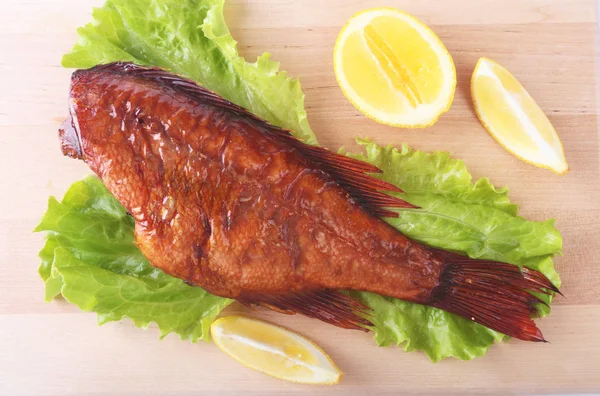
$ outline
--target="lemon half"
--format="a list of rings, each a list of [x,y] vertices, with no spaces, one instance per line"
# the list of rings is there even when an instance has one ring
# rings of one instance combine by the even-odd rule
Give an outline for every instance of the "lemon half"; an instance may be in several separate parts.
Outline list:
[[[344,94],[356,108],[368,117],[384,124],[403,127],[426,127],[435,123],[441,114],[449,110],[453,100],[456,84],[456,71],[452,58],[438,36],[429,28],[413,16],[397,9],[389,8],[378,8],[362,11],[353,16],[342,29],[337,39],[334,51],[334,69],[337,80]]]
[[[492,60],[482,57],[477,64],[472,76],[471,89],[472,97],[477,115],[484,126],[495,139],[510,152],[525,161],[539,167],[550,169],[559,174],[565,174],[569,169],[561,142],[555,129],[545,114],[526,90],[508,70]]]
[[[219,319],[211,325],[211,334],[215,343],[219,348],[239,362],[246,366],[282,380],[307,384],[338,384],[343,374],[324,351],[308,339],[281,327],[258,320],[240,316],[228,316]]]

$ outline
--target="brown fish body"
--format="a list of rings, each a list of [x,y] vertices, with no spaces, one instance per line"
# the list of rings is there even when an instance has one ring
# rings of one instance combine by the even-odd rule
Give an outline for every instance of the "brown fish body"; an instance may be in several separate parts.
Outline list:
[[[403,202],[376,191],[395,187],[367,176],[364,172],[377,170],[370,166],[299,142],[284,131],[270,125],[234,105],[188,81],[155,69],[147,69],[128,64],[114,64],[74,73],[70,96],[70,117],[61,133],[64,154],[83,159],[134,217],[136,242],[150,262],[167,273],[219,295],[286,311],[297,311],[324,319],[329,315],[315,314],[315,304],[321,308],[327,296],[344,305],[349,299],[319,292],[337,289],[369,291],[414,302],[436,306],[472,318],[474,314],[453,300],[455,276],[471,285],[483,262],[461,263],[461,257],[450,263],[446,256],[408,239],[376,216],[390,214],[385,206],[408,206]],[[356,317],[347,319],[346,328],[365,322]],[[311,309],[303,309],[298,299],[304,294]],[[522,309],[529,316],[533,304],[530,298]],[[530,339],[542,338],[534,324]],[[344,316],[330,321],[343,326]],[[523,288],[538,290],[533,284],[523,284]],[[477,315],[477,321],[486,322],[485,316]],[[536,273],[533,277],[539,284],[541,279]]]

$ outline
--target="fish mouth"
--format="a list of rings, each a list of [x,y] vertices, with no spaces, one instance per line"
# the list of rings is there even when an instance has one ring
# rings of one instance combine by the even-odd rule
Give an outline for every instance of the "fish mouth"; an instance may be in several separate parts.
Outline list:
[[[83,159],[83,153],[81,147],[80,137],[77,128],[74,123],[73,117],[70,114],[65,120],[62,125],[58,130],[59,134],[59,138],[63,155],[73,158],[78,159]]]
[[[70,94],[68,101],[69,114],[61,126],[58,131],[61,148],[63,155],[76,159],[85,160],[85,154],[83,148],[80,126],[77,118],[76,101],[72,96],[74,86],[79,83],[85,83],[85,79],[91,69],[81,69],[73,72],[71,76]]]

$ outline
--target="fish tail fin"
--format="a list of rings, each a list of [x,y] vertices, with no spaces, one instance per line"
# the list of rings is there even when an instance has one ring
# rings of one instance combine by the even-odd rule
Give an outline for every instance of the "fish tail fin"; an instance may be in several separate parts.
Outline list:
[[[248,294],[240,297],[236,300],[244,305],[249,306],[258,305],[275,311],[281,313],[290,314],[294,314],[298,313],[308,317],[314,318],[342,328],[369,331],[369,327],[373,324],[367,319],[369,308],[349,296],[338,291],[326,289],[322,290],[293,293],[279,294]]]
[[[537,292],[545,294],[560,293],[547,277],[537,271],[514,265],[492,261],[476,260],[446,252],[440,252],[446,263],[440,279],[440,284],[433,290],[430,305],[464,317],[506,335],[527,341],[546,342],[542,334],[532,319],[533,315],[537,314],[537,304],[547,304],[530,292]]]

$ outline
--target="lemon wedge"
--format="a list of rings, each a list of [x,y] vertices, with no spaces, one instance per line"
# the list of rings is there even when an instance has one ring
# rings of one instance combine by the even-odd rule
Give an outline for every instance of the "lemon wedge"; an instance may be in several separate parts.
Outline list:
[[[478,63],[473,73],[471,84],[471,93],[477,115],[484,126],[492,136],[496,140],[510,152],[525,161],[536,166],[549,169],[559,174],[565,174],[569,169],[561,142],[555,129],[547,117],[531,96],[509,71],[494,61],[486,58],[481,58]]]
[[[219,319],[211,325],[211,334],[215,343],[219,348],[239,362],[246,366],[282,380],[307,384],[337,384],[341,379],[342,373],[323,350],[309,340],[284,328],[261,321],[240,316],[228,316]]]
[[[334,52],[334,69],[337,80],[344,94],[357,109],[371,119],[384,124],[402,127],[426,127],[434,124],[443,113],[449,110],[453,100],[456,86],[456,70],[451,56],[437,35],[423,23],[411,15],[393,8],[379,8],[362,11],[354,15],[341,30],[336,42]]]

